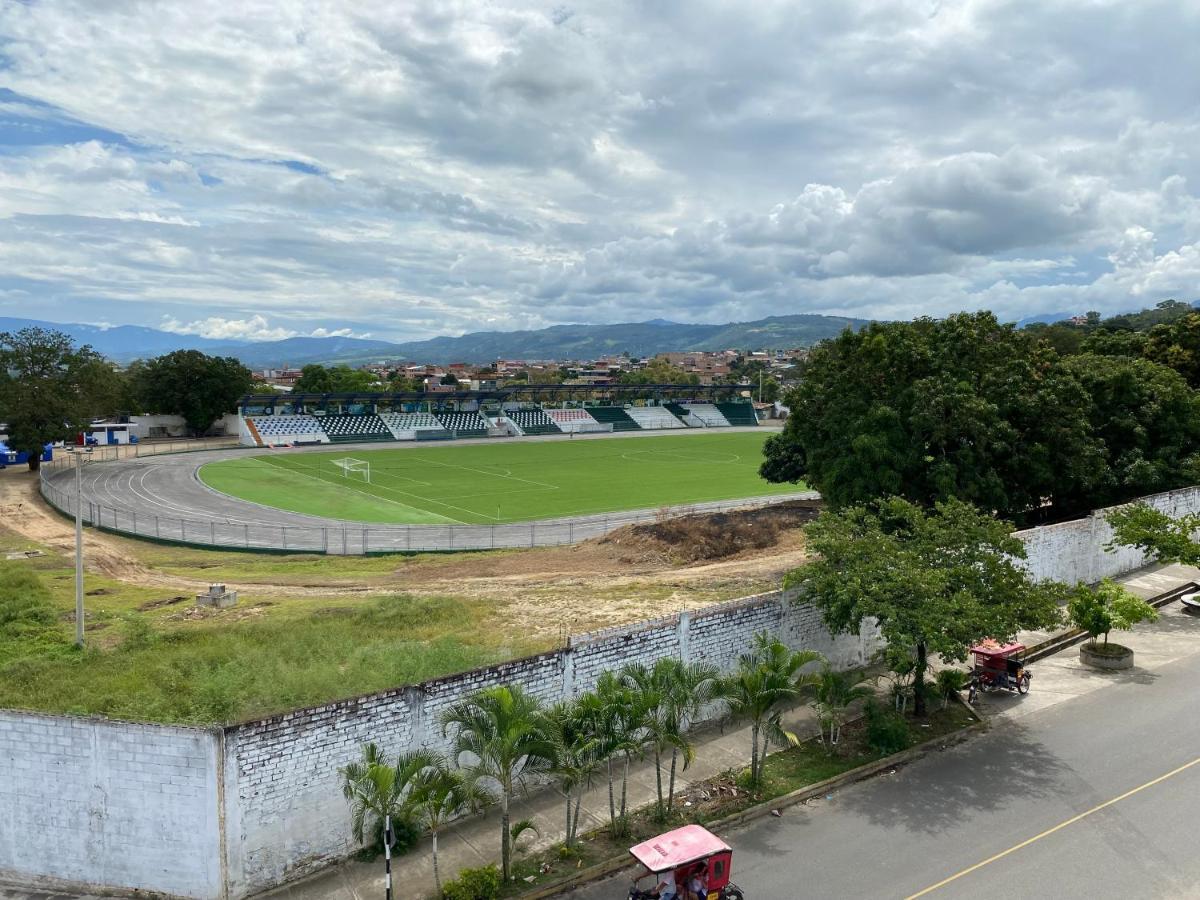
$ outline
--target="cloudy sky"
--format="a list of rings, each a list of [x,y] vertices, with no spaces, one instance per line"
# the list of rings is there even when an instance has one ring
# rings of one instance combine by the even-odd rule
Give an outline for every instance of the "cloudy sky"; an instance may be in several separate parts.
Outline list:
[[[819,312],[894,318],[987,306],[1009,320],[1045,312],[1135,309],[1168,297],[1200,300],[1200,4],[1192,1],[1038,2],[860,0],[728,3],[603,0],[594,4],[397,0],[154,3],[129,0],[0,0],[0,313],[61,321],[149,325],[219,337],[273,338],[295,334],[353,333],[396,339],[575,322],[747,320],[773,314]]]

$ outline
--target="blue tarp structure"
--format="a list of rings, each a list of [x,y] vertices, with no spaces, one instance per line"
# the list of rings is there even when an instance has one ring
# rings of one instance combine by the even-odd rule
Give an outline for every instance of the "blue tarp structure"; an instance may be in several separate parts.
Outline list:
[[[0,470],[10,465],[27,464],[29,455],[27,451],[21,451],[19,452],[10,450],[4,442],[0,440]],[[52,460],[53,456],[53,445],[49,443],[44,446],[41,458],[42,462],[48,462]]]

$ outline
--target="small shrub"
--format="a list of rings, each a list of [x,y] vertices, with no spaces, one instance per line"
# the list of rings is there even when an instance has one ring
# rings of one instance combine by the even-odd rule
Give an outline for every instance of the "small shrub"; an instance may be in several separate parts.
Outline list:
[[[868,745],[883,755],[899,752],[907,748],[911,742],[907,723],[903,715],[871,701],[865,708],[866,736]]]
[[[157,633],[145,618],[137,615],[130,614],[123,617],[123,640],[120,648],[127,650],[141,650],[152,646],[157,640]]]
[[[460,872],[458,878],[443,884],[443,900],[495,900],[499,897],[502,880],[501,872],[494,864],[480,868],[465,869]]]
[[[937,691],[943,702],[943,707],[968,685],[971,679],[970,674],[960,669],[947,668],[939,671],[935,677]]]
[[[14,636],[54,625],[55,611],[48,591],[34,572],[11,563],[0,567],[0,636]]]

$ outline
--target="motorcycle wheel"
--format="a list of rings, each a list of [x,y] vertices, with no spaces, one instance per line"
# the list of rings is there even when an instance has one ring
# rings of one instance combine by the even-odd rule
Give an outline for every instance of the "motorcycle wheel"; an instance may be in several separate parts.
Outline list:
[[[743,894],[739,888],[731,884],[726,888],[722,894],[722,900],[744,900]]]
[[[974,704],[977,698],[978,690],[978,686],[973,681],[968,688],[968,704]]]
[[[1030,689],[1030,676],[1024,673],[1018,682],[1017,687],[1018,692],[1023,695],[1028,693]]]

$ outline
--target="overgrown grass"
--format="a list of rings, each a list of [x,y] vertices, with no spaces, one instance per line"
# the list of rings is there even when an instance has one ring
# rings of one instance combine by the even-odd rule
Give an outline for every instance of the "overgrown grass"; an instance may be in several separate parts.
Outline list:
[[[151,721],[199,724],[241,720],[419,681],[499,661],[529,651],[531,647],[506,645],[484,606],[455,598],[391,595],[349,606],[301,606],[286,616],[253,618],[254,604],[222,611],[196,610],[188,599],[143,612],[99,610],[89,612],[89,634],[88,649],[77,651],[72,642],[73,616],[64,616],[43,579],[24,562],[0,564],[0,706]]]

